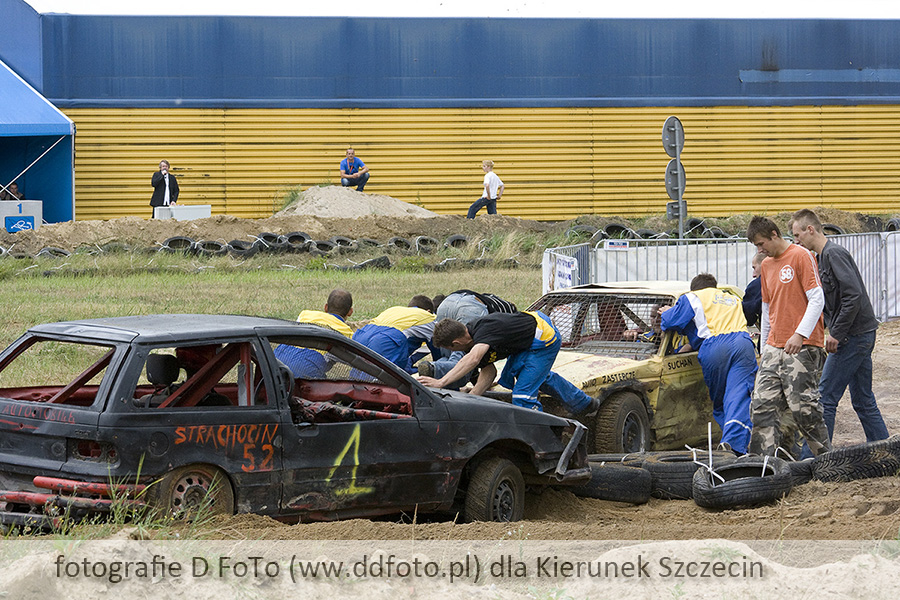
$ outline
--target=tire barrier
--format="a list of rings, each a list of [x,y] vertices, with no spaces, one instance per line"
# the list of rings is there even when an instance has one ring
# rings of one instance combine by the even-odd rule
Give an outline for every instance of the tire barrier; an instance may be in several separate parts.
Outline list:
[[[342,236],[333,236],[329,241],[336,245],[340,247],[347,248],[355,245],[354,240],[348,237]]]
[[[596,453],[587,455],[587,461],[590,463],[619,463],[624,465],[641,467],[645,459],[652,455],[657,454],[652,452],[640,452],[636,453]]]
[[[220,256],[225,255],[228,251],[228,247],[225,243],[214,240],[205,240],[196,242],[195,250],[198,255],[205,256]]]
[[[643,228],[635,230],[635,234],[638,238],[643,239],[656,239],[659,234],[655,231],[651,229]]]
[[[30,259],[34,258],[32,254],[28,252],[19,250],[9,250],[7,256],[14,259]]]
[[[55,247],[43,247],[40,251],[36,253],[36,257],[47,257],[54,258],[67,257],[71,256],[71,252],[61,248]]]
[[[5,247],[0,246],[0,258],[7,256],[8,251],[7,250]]]
[[[101,245],[99,249],[103,253],[124,253],[131,252],[132,248],[128,245],[120,242],[108,242],[108,243]]]
[[[817,456],[812,462],[812,475],[815,480],[827,482],[843,482],[853,480],[897,475],[900,471],[900,435],[895,435],[885,440],[855,445],[834,450]]]
[[[651,473],[651,495],[656,498],[669,499],[691,499],[693,495],[693,478],[694,474],[702,464],[708,464],[709,454],[705,452],[679,451],[653,453],[646,457],[642,463],[643,468]],[[712,457],[714,469],[734,461],[737,457],[731,452],[714,452]]]
[[[591,478],[587,483],[570,489],[576,496],[636,504],[646,503],[650,499],[651,485],[651,474],[641,467],[618,463],[590,463]]]
[[[463,248],[468,245],[468,240],[467,236],[460,234],[455,234],[447,237],[444,243],[444,247],[456,248],[459,249]]]
[[[694,473],[692,493],[695,503],[701,507],[721,509],[762,504],[776,501],[789,493],[792,485],[791,471],[786,462],[779,458],[754,456],[737,457],[732,463],[712,468],[714,469],[700,468]]]
[[[387,270],[392,268],[392,264],[388,256],[384,256],[379,257],[367,260],[355,265],[347,267],[341,267],[341,270]]]
[[[416,252],[423,254],[430,254],[440,247],[440,242],[435,238],[427,236],[417,236],[414,242]]]
[[[574,225],[565,232],[565,236],[567,240],[571,240],[571,238],[575,238],[580,239],[585,238],[592,240],[600,232],[599,228],[589,225]]]
[[[826,235],[842,235],[846,233],[844,229],[837,225],[829,223],[822,224],[823,233]]]
[[[360,238],[356,240],[358,248],[371,248],[380,247],[381,243],[377,240],[369,238]]]
[[[888,220],[888,221],[885,227],[885,231],[891,232],[892,231],[900,231],[900,218],[892,218]]]
[[[298,232],[291,232],[282,236],[280,236],[279,241],[283,243],[287,251],[297,253],[307,251],[311,237],[304,232],[296,231]]]
[[[280,253],[285,252],[288,248],[287,243],[277,234],[269,232],[263,232],[256,236],[259,251],[267,253]]]
[[[227,245],[227,249],[229,254],[235,257],[246,258],[253,256],[258,253],[259,247],[255,242],[253,243],[242,240],[232,240]]]
[[[321,256],[334,252],[337,247],[333,242],[326,240],[318,240],[309,242],[309,252],[314,255]]]
[[[165,240],[159,250],[163,252],[191,254],[195,249],[195,241],[191,238],[183,236],[174,236]]]
[[[390,248],[402,251],[407,252],[411,251],[413,244],[408,239],[401,237],[393,237],[387,241],[386,246]]]
[[[726,239],[730,237],[724,230],[717,226],[712,226],[708,228],[708,230],[710,237],[718,239]]]
[[[634,239],[637,237],[635,232],[631,228],[626,225],[615,223],[607,224],[603,230],[608,239]]]

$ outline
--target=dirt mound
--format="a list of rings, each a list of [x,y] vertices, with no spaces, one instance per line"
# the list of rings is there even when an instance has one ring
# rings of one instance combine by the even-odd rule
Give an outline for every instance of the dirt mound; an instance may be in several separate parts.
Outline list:
[[[298,200],[279,212],[274,216],[287,216],[302,215],[326,218],[358,218],[374,216],[393,216],[397,217],[408,216],[422,218],[436,217],[437,214],[422,207],[407,203],[389,196],[359,192],[353,189],[339,186],[314,186],[300,193]]]

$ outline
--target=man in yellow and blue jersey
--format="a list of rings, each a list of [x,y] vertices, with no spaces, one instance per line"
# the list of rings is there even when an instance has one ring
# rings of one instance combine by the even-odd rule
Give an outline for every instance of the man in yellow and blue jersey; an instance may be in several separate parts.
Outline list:
[[[407,307],[396,306],[386,309],[370,322],[355,332],[352,339],[378,353],[409,373],[417,371],[412,365],[411,359],[416,350],[424,343],[428,345],[433,355],[437,353],[436,348],[432,349],[432,335],[435,318],[432,300],[426,296],[418,295],[413,297]]]
[[[323,311],[313,310],[304,310],[298,315],[297,322],[316,325],[330,329],[349,338],[354,334],[346,320],[352,313],[352,295],[347,291],[340,289],[335,289],[329,295]],[[326,353],[308,348],[300,348],[285,344],[281,344],[274,349],[274,353],[277,358],[290,368],[295,378],[314,379],[323,379],[331,366]]]
[[[418,378],[426,386],[444,388],[478,366],[481,370],[471,393],[481,395],[493,385],[497,374],[494,362],[506,358],[506,364],[497,383],[512,390],[512,400],[514,405],[537,410],[544,410],[538,399],[538,393],[542,392],[558,399],[573,416],[590,416],[596,413],[600,403],[551,370],[561,346],[560,334],[547,316],[538,311],[513,313],[492,313],[466,324],[450,319],[443,319],[434,326],[434,345],[466,353],[452,370],[439,379],[428,377]]]
[[[713,405],[713,415],[723,432],[722,439],[736,454],[746,454],[751,432],[750,404],[757,368],[756,352],[747,327],[740,297],[726,290],[717,288],[717,281],[711,274],[701,273],[691,281],[691,291],[681,296],[673,307],[661,307],[661,325],[663,330],[673,329],[687,336],[689,345],[698,352],[698,357]]]

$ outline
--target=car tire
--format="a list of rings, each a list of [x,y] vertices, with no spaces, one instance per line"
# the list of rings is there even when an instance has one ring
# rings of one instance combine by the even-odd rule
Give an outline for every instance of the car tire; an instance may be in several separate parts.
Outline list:
[[[896,435],[884,440],[860,444],[842,448],[821,454],[812,461],[813,478],[819,481],[832,482],[844,482],[854,480],[897,475],[900,470],[900,435]]]
[[[837,225],[830,223],[823,223],[822,226],[823,233],[827,236],[828,235],[843,235],[847,232],[841,227]]]
[[[813,479],[813,458],[794,461],[788,461],[788,465],[791,472],[792,483],[792,487],[794,487],[808,483]]]
[[[792,485],[791,472],[786,462],[778,458],[754,456],[737,457],[732,463],[714,469],[717,474],[725,479],[724,483],[705,468],[699,468],[693,475],[693,497],[696,504],[701,507],[722,509],[763,504],[776,501],[789,493]]]
[[[467,236],[460,234],[455,234],[447,237],[444,243],[444,247],[450,247],[460,249],[466,247],[468,243],[468,239]]]
[[[590,464],[591,472],[591,478],[587,483],[570,489],[577,496],[604,500],[637,504],[647,503],[651,495],[651,474],[639,466],[633,466],[626,464],[608,462],[602,464],[594,463]]]
[[[233,256],[243,258],[247,258],[256,254],[259,250],[259,246],[255,243],[248,242],[243,240],[237,240],[237,239],[229,242],[227,246],[229,253]]]
[[[524,515],[524,504],[525,488],[524,479],[518,468],[508,459],[494,456],[486,459],[476,464],[470,475],[463,512],[463,517],[466,522],[483,521],[512,522],[521,520]]]
[[[228,248],[227,244],[214,240],[205,240],[199,241],[195,244],[196,253],[201,256],[223,256],[228,252]]]
[[[646,408],[640,398],[633,392],[622,391],[612,395],[603,403],[598,411],[595,422],[594,441],[594,451],[605,453],[630,453],[646,451],[650,444],[650,423]]]
[[[256,244],[258,244],[261,252],[275,254],[282,253],[289,250],[288,244],[280,235],[270,232],[263,232],[256,236]]]
[[[590,463],[618,463],[630,466],[634,466],[641,467],[645,459],[653,453],[638,452],[640,453],[596,453],[587,455],[587,461]]]
[[[308,250],[308,246],[311,240],[310,236],[304,232],[300,231],[294,231],[279,237],[279,241],[283,243],[287,252],[301,253]]]
[[[177,468],[165,475],[155,486],[157,504],[171,517],[190,519],[198,514],[234,514],[235,508],[234,492],[230,481],[224,472],[214,466],[199,464]]]
[[[387,247],[405,252],[409,252],[412,250],[413,246],[412,242],[409,239],[397,236],[396,236],[389,239],[386,245]]]
[[[642,464],[643,468],[649,472],[652,478],[651,493],[653,497],[664,499],[691,499],[693,495],[693,477],[695,472],[700,466],[695,460],[706,463],[709,459],[708,453],[696,453],[689,451],[673,451],[667,452],[654,453],[646,458]],[[736,458],[732,452],[713,452],[713,468],[733,462]]]
[[[54,258],[69,257],[72,253],[62,248],[54,247],[43,247],[36,255],[36,257],[47,257]]]
[[[440,247],[440,242],[436,238],[424,235],[416,237],[414,241],[416,252],[422,254],[430,254]]]
[[[884,230],[888,232],[895,231],[900,231],[900,218],[890,218],[885,226]]]
[[[191,238],[183,236],[174,236],[165,240],[160,248],[161,252],[192,254],[195,249],[195,241]]]

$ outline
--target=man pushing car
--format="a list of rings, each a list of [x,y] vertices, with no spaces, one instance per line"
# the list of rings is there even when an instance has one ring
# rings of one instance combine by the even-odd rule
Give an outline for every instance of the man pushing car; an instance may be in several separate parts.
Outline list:
[[[466,324],[450,319],[443,319],[434,326],[433,341],[435,345],[455,351],[461,351],[466,353],[451,370],[439,379],[420,376],[419,381],[428,386],[440,388],[446,387],[476,367],[481,369],[471,393],[481,395],[493,385],[498,372],[494,364],[497,360],[508,359],[498,383],[512,390],[512,403],[518,406],[543,411],[538,398],[539,391],[554,397],[561,401],[572,415],[586,417],[595,415],[601,403],[550,370],[561,347],[560,334],[544,313],[527,311],[516,313],[492,313]]]

